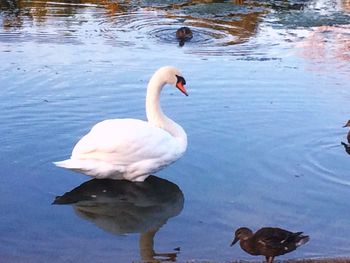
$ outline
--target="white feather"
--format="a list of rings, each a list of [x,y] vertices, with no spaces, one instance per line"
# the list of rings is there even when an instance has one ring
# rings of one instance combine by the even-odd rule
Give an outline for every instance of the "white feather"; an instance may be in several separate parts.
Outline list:
[[[165,116],[160,108],[159,99],[159,95],[162,88],[166,83],[171,84],[176,84],[176,75],[180,76],[179,71],[171,67],[163,67],[156,72],[150,81],[147,91],[146,104],[146,109],[149,122],[135,119],[116,119],[106,120],[96,124],[75,146],[72,152],[70,159],[54,163],[55,165],[98,178],[125,179],[132,181],[142,181],[151,174],[156,172],[180,158],[186,150],[187,144],[187,136],[183,129],[177,124]]]

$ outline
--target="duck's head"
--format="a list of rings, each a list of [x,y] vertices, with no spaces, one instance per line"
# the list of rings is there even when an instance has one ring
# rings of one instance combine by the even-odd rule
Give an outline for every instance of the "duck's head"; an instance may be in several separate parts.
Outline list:
[[[183,27],[179,28],[176,32],[176,38],[179,39],[185,39],[185,40],[189,39],[193,37],[193,34],[190,28],[186,27]]]
[[[193,36],[193,34],[190,28],[186,27],[180,27],[176,32],[176,37],[179,42],[179,45],[182,46],[184,45],[186,41],[190,40]]]
[[[231,244],[232,247],[236,243],[241,240],[245,240],[252,236],[253,234],[253,233],[249,228],[245,227],[241,227],[235,231],[235,237]]]
[[[344,127],[350,127],[350,120],[346,121],[348,122],[342,127],[346,128]]]

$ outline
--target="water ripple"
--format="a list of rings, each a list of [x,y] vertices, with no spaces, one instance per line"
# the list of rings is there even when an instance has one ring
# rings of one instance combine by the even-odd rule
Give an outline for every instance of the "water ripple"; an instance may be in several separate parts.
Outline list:
[[[163,11],[138,10],[140,11],[132,12],[125,14],[118,14],[105,20],[100,23],[102,35],[110,39],[123,39],[135,45],[143,46],[146,40],[148,45],[153,43],[153,44],[160,43],[167,45],[178,45],[178,41],[176,38],[176,30],[183,26],[189,27],[193,33],[193,38],[186,42],[185,46],[189,52],[199,54],[225,55],[230,53],[239,54],[243,52],[232,49],[231,46],[248,42],[251,36],[255,34],[256,26],[253,22],[248,28],[243,27],[247,21],[234,19],[229,22],[205,18],[198,18],[189,16],[185,17],[176,15]]]
[[[349,156],[345,153],[343,148],[340,143],[343,136],[331,129],[327,130],[319,130],[311,128],[295,130],[285,133],[282,137],[278,138],[278,142],[287,142],[285,143],[275,143],[276,138],[268,142],[264,141],[264,145],[269,145],[269,149],[265,149],[264,153],[261,157],[261,162],[255,166],[266,180],[276,181],[285,180],[289,177],[302,178],[307,178],[312,181],[317,185],[323,184],[328,185],[333,184],[333,187],[342,186],[350,187],[350,178],[347,177],[344,168],[347,164]],[[284,177],[275,177],[276,173],[284,174]],[[274,171],[272,175],[270,171]],[[255,147],[259,147],[257,144]]]

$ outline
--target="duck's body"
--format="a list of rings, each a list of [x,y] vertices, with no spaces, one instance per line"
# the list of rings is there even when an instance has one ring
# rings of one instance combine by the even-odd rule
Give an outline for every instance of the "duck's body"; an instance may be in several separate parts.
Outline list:
[[[175,84],[181,91],[187,95],[186,91],[183,85],[185,81],[181,76],[178,70],[172,67],[163,67],[154,74],[149,83],[147,91],[146,104],[146,110],[148,121],[133,119],[114,119],[106,120],[96,124],[75,146],[72,152],[70,159],[54,163],[58,166],[73,170],[97,178],[124,179],[132,181],[142,181],[151,174],[156,172],[180,158],[186,150],[187,144],[187,137],[185,132],[182,127],[164,115],[161,109],[159,101],[160,91],[165,84]]]
[[[343,142],[341,142],[341,146],[342,144],[344,148],[346,152],[346,153],[350,155],[350,145]]]
[[[243,227],[236,230],[235,234],[235,238],[232,243],[231,246],[240,240],[240,245],[243,250],[248,253],[252,255],[261,255],[265,256],[268,263],[273,263],[274,257],[288,253],[295,250],[299,246],[305,244],[309,240],[309,236],[303,236],[302,232],[298,232],[294,233],[280,228],[269,228],[271,227],[262,228],[255,233],[255,234],[248,228]]]

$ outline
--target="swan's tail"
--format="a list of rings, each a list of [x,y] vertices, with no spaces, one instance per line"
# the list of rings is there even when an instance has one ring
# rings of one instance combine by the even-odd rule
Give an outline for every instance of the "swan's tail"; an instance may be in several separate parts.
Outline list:
[[[94,170],[94,165],[90,162],[86,160],[76,159],[68,159],[63,161],[53,162],[57,167],[59,167],[64,168],[72,170],[76,172],[83,173],[89,175],[90,175],[90,172]]]
[[[116,179],[123,179],[123,175],[125,172],[125,167],[119,165],[115,165],[111,164],[101,161],[96,160],[78,159],[68,159],[63,161],[53,162],[56,166],[63,168],[69,169],[73,171],[81,173],[97,178],[109,178]]]
[[[68,159],[63,161],[53,162],[53,164],[54,164],[58,167],[70,169],[78,169],[82,167],[82,162],[85,162],[81,160],[76,160]]]
[[[106,165],[106,163],[99,161],[94,160],[76,159],[67,159],[67,160],[56,162],[53,164],[59,167],[64,168],[75,171],[75,172],[84,173],[88,175],[90,175],[91,172],[94,173],[96,169],[99,170]]]

